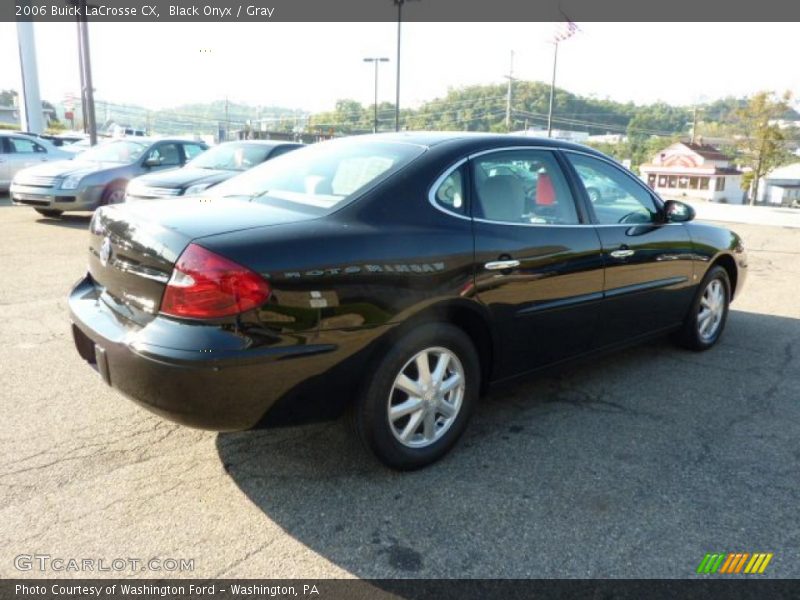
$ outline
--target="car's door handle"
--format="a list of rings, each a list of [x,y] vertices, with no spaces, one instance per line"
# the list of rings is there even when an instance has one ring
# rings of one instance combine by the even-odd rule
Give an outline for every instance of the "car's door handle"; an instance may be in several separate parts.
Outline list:
[[[629,257],[634,255],[635,251],[631,249],[625,248],[615,250],[610,252],[610,256],[614,258],[620,259]]]
[[[509,259],[511,260],[504,260],[492,261],[485,263],[485,268],[488,270],[505,270],[514,268],[520,265],[520,260]]]

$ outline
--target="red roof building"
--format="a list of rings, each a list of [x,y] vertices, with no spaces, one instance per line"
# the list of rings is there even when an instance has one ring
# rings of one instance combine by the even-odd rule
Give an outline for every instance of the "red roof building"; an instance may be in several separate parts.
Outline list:
[[[745,194],[741,187],[743,173],[730,164],[732,159],[711,145],[683,142],[679,142],[669,146],[654,156],[651,162],[640,165],[639,169],[643,180],[662,197],[668,199],[691,199],[738,204],[745,203]]]

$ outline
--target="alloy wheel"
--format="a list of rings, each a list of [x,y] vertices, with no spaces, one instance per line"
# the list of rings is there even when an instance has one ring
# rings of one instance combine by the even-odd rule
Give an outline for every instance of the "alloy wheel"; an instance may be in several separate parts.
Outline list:
[[[450,428],[457,418],[463,403],[466,379],[461,361],[452,351],[442,347],[430,347],[419,352],[407,362],[396,376],[388,398],[387,413],[391,431],[397,441],[409,448],[425,448],[439,440]]]
[[[718,279],[713,279],[705,289],[701,298],[698,312],[697,323],[699,337],[704,341],[708,342],[712,340],[718,331],[725,311],[726,295],[722,281]]]

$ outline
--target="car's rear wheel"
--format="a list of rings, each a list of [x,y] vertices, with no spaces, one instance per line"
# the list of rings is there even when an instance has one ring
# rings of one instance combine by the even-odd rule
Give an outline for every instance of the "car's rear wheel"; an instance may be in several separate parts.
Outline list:
[[[717,265],[709,270],[700,286],[689,312],[686,317],[682,328],[677,335],[677,341],[684,347],[698,351],[707,350],[716,344],[723,332],[726,322],[730,301],[731,290],[730,279],[726,270],[722,267]]]
[[[60,217],[63,211],[55,209],[34,208],[36,212],[43,216],[52,218],[56,218]]]
[[[364,387],[354,411],[356,429],[362,441],[385,465],[404,470],[417,469],[436,461],[449,451],[464,431],[477,401],[480,384],[480,364],[477,352],[468,336],[460,329],[445,323],[423,325],[403,336],[381,360],[372,378]]]

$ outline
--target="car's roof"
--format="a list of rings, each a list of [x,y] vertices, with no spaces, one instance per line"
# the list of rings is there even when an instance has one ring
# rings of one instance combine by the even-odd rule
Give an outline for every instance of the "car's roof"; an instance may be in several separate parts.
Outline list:
[[[181,138],[163,137],[135,136],[131,135],[117,138],[108,138],[104,139],[105,142],[124,141],[137,142],[145,144],[152,144],[160,142],[188,143],[203,144],[206,142],[190,140]]]
[[[467,147],[476,146],[496,147],[509,146],[539,146],[570,149],[578,149],[594,153],[597,152],[586,146],[556,139],[506,134],[471,132],[422,131],[405,131],[388,133],[370,134],[362,137],[389,142],[408,143],[428,147],[433,147],[444,143],[455,144],[462,144]]]
[[[256,145],[272,147],[283,145],[292,145],[301,146],[303,143],[285,140],[236,140],[232,141],[219,143],[219,146],[234,144],[241,144]]]
[[[0,135],[10,135],[23,137],[28,138],[36,139],[38,140],[43,139],[47,140],[47,138],[30,132],[25,132],[17,130],[8,130],[2,129],[0,131]]]

